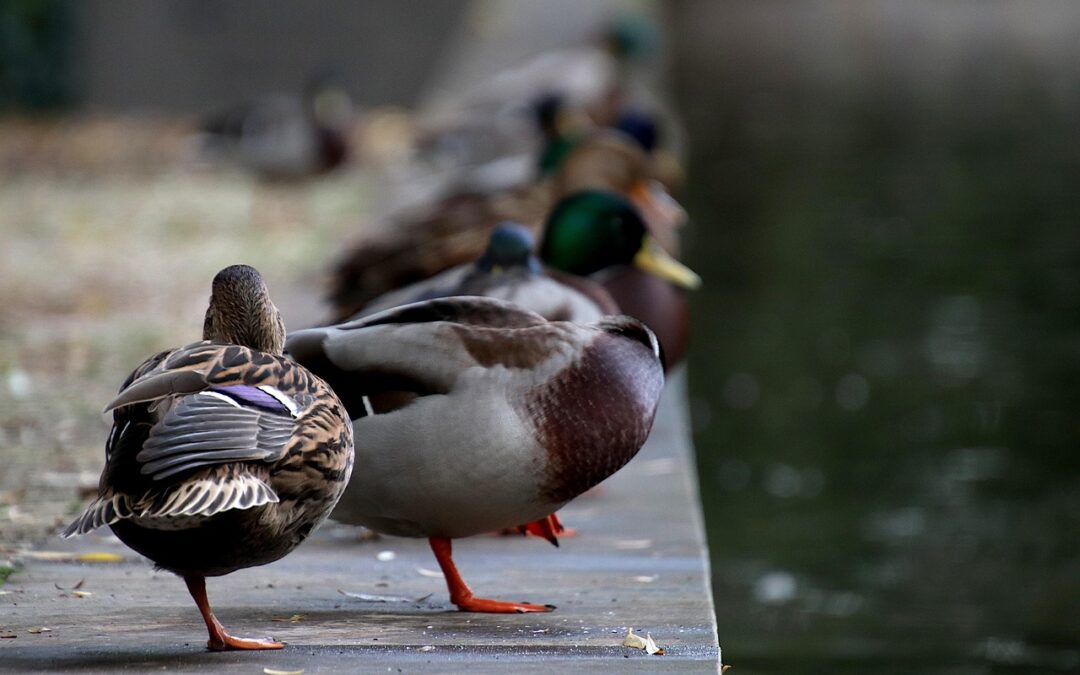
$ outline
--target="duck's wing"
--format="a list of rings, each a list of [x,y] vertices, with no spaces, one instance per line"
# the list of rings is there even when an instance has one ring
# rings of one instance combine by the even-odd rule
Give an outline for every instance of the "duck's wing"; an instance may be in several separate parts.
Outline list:
[[[267,355],[244,347],[198,343],[155,358],[139,367],[108,407],[114,413],[114,425],[106,447],[107,460],[97,500],[64,532],[65,536],[83,533],[123,518],[210,515],[232,508],[247,508],[279,500],[266,480],[269,466],[287,456],[306,394],[290,396],[271,384],[274,367],[286,368],[285,359],[266,361]],[[255,375],[259,368],[265,368],[261,378]]]
[[[448,393],[465,371],[474,368],[503,368],[522,378],[539,377],[572,359],[590,328],[573,324],[551,322],[512,303],[489,298],[469,296],[430,300],[400,307],[343,325],[297,331],[287,338],[287,350],[296,360],[329,383],[341,398],[354,420],[370,411],[370,403],[364,398],[389,392],[408,392],[417,396]]]

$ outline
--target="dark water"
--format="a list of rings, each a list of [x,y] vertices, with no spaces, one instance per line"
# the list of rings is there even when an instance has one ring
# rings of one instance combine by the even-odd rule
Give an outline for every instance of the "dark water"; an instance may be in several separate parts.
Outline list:
[[[740,3],[678,3],[673,24],[682,32],[676,85],[692,142],[687,202],[694,219],[688,257],[706,279],[707,289],[696,296],[691,385],[721,642],[726,662],[746,673],[1080,673],[1080,97],[1080,60],[1033,60],[992,40],[947,52],[966,64],[942,64],[902,49],[850,50],[858,72],[832,76],[814,64],[834,46],[769,22],[738,17]],[[878,40],[885,27],[854,25],[844,35]]]

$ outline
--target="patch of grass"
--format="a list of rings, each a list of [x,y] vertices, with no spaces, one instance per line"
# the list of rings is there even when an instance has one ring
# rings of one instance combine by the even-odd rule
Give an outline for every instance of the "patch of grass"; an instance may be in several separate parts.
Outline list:
[[[3,586],[6,582],[9,576],[16,572],[16,568],[8,565],[0,564],[0,586]]]

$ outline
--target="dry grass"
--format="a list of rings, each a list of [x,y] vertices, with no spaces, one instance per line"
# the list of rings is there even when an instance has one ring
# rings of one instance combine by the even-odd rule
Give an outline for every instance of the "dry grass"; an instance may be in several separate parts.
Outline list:
[[[100,411],[130,370],[153,351],[198,339],[211,277],[221,267],[241,261],[260,268],[291,328],[321,319],[321,276],[345,239],[366,219],[372,179],[355,170],[301,185],[266,186],[238,172],[195,166],[184,158],[183,144],[176,141],[177,124],[161,123],[161,147],[154,146],[153,123],[130,120],[130,134],[124,134],[124,121],[86,124],[83,135],[70,121],[52,126],[15,120],[0,123],[0,315],[0,542],[42,536],[78,502],[78,486],[96,482],[109,421]],[[116,147],[127,139],[144,153]]]

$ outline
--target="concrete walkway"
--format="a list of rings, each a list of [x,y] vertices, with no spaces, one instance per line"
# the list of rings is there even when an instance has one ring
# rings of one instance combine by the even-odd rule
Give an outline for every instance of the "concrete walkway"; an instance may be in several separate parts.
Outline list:
[[[15,635],[0,639],[0,671],[146,672],[151,670],[257,672],[264,668],[287,671],[334,672],[578,671],[600,668],[628,672],[682,671],[716,672],[719,658],[706,552],[680,376],[671,381],[651,438],[641,454],[595,493],[583,497],[560,512],[564,522],[580,531],[557,549],[536,538],[479,536],[456,542],[454,555],[465,578],[481,596],[555,604],[559,609],[543,615],[484,615],[455,612],[426,541],[391,538],[360,542],[354,529],[330,523],[293,554],[278,563],[209,580],[209,597],[223,623],[238,636],[272,636],[289,644],[279,652],[211,653],[205,650],[206,629],[178,577],[159,572],[104,531],[76,540],[50,542],[53,553],[26,551],[6,555],[22,565],[0,589],[0,635]],[[620,646],[629,626],[642,635],[649,632],[666,653],[662,656]],[[121,562],[78,562],[70,557],[95,551],[121,555]]]

